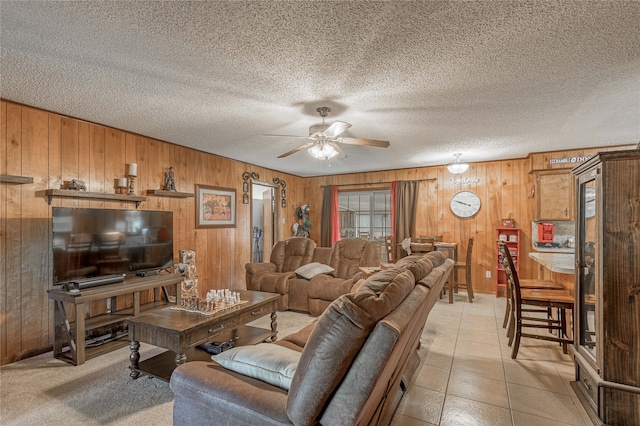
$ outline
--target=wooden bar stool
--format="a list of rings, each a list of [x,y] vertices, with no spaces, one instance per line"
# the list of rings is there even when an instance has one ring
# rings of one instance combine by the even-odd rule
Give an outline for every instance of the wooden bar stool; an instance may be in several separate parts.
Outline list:
[[[514,264],[506,244],[499,242],[499,248],[505,268],[507,279],[507,287],[511,287],[511,312],[508,331],[509,341],[509,346],[513,346],[511,358],[516,359],[522,337],[558,342],[562,345],[564,354],[568,352],[568,345],[572,344],[573,340],[567,337],[567,310],[573,311],[574,305],[574,297],[564,289],[536,288],[521,288]],[[548,329],[551,333],[558,332],[558,337],[552,334],[542,335],[524,332],[524,328]],[[559,318],[555,319],[551,317],[550,311],[555,308],[559,310]],[[532,316],[533,313],[541,313],[541,316]]]

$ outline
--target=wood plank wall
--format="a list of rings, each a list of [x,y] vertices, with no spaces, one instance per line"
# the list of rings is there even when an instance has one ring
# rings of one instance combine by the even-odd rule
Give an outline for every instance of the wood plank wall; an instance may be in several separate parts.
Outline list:
[[[36,197],[36,191],[59,188],[73,177],[85,180],[89,192],[115,193],[117,179],[126,175],[128,163],[138,162],[138,176],[135,181],[136,195],[144,195],[147,189],[160,189],[167,166],[174,166],[178,192],[194,192],[195,183],[236,189],[240,201],[242,192],[242,172],[259,172],[260,181],[270,183],[275,176],[287,182],[287,207],[278,211],[280,226],[278,238],[290,237],[296,206],[307,204],[311,207],[312,238],[319,242],[322,185],[372,183],[358,188],[386,187],[376,182],[432,178],[437,180],[421,183],[416,235],[442,234],[446,240],[460,243],[460,259],[464,258],[468,237],[475,236],[473,276],[476,292],[494,293],[496,228],[502,218],[514,218],[523,231],[521,273],[522,277],[532,277],[538,268],[529,258],[533,204],[531,198],[532,177],[528,172],[535,168],[549,168],[549,153],[533,154],[529,158],[473,164],[461,177],[478,177],[480,182],[470,185],[454,185],[448,172],[444,166],[309,178],[302,178],[236,161],[101,125],[95,124],[0,99],[0,174],[31,176],[34,184],[0,183],[0,359],[2,365],[51,349],[53,333],[53,307],[46,294],[52,283],[51,246],[51,206],[133,209],[135,204],[109,200],[55,198],[50,207],[44,199]],[[174,213],[174,259],[180,249],[196,249],[200,294],[212,288],[244,288],[244,264],[250,260],[251,235],[250,208],[238,201],[237,227],[228,229],[195,229],[195,199],[181,199],[150,196],[139,208],[149,210],[168,210]],[[482,201],[482,208],[476,217],[464,220],[455,218],[448,209],[451,195],[462,189],[476,190]],[[594,154],[597,150],[554,152],[553,157]],[[89,312],[103,312],[105,305],[96,301]],[[130,305],[131,299],[120,298],[118,306]],[[485,271],[491,271],[491,278],[485,278]]]
[[[147,189],[160,189],[168,166],[174,166],[177,191],[193,193],[195,183],[236,189],[238,195],[237,227],[222,229],[195,229],[195,198],[183,199],[149,196],[139,209],[174,211],[174,258],[178,260],[178,249],[196,249],[200,294],[212,288],[245,288],[244,264],[250,260],[251,237],[250,205],[242,204],[242,175],[244,171],[257,172],[262,182],[270,183],[275,176],[287,182],[287,206],[279,212],[285,222],[281,224],[278,238],[289,237],[295,218],[295,207],[303,203],[302,192],[294,189],[304,187],[302,178],[213,155],[120,130],[2,100],[0,105],[0,174],[33,176],[33,184],[0,183],[0,348],[2,365],[51,348],[53,332],[53,306],[45,293],[52,285],[51,245],[51,210],[53,206],[127,209],[135,209],[135,203],[97,199],[54,198],[50,207],[44,198],[35,196],[36,191],[59,188],[74,177],[85,181],[88,191],[115,194],[118,178],[126,176],[128,163],[138,162],[138,176],[135,180],[136,195],[145,195]],[[94,302],[89,312],[104,312],[104,302]],[[131,298],[123,297],[118,300],[118,307],[131,306]]]
[[[611,147],[538,153],[530,154],[527,158],[475,163],[459,178],[478,178],[480,182],[467,185],[456,184],[451,179],[455,177],[443,166],[328,176],[311,178],[305,181],[305,199],[310,208],[312,223],[317,224],[321,223],[322,193],[324,185],[342,185],[339,191],[366,190],[388,188],[388,184],[380,183],[402,180],[436,179],[433,181],[424,181],[420,183],[417,218],[414,235],[443,235],[445,241],[458,242],[459,259],[464,260],[469,238],[474,236],[472,275],[474,290],[481,293],[495,293],[497,227],[501,227],[501,218],[512,218],[521,230],[520,277],[525,278],[538,278],[553,279],[573,289],[573,275],[552,273],[529,258],[532,247],[531,223],[535,216],[535,204],[532,197],[532,190],[535,184],[532,170],[567,168],[566,164],[550,164],[550,158],[570,158],[576,156],[592,156],[598,152],[619,149],[634,149],[634,145]],[[450,212],[449,203],[452,195],[461,190],[472,190],[478,194],[482,203],[479,213],[472,218],[459,219]],[[487,270],[491,275],[490,279],[486,277]]]

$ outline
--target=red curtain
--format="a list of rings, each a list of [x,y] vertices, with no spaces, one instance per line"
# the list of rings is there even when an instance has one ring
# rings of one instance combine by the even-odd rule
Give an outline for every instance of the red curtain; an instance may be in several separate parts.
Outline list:
[[[333,247],[337,241],[339,241],[341,237],[340,228],[339,203],[338,200],[338,188],[334,184],[331,188],[331,200],[332,198],[331,207],[331,246]]]

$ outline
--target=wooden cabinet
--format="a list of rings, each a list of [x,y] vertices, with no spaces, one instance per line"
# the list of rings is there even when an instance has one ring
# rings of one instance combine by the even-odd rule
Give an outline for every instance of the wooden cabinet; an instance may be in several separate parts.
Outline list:
[[[564,169],[558,169],[554,170],[534,171],[535,183],[535,220],[574,220],[574,200],[575,202],[573,176],[570,170]]]
[[[595,424],[621,425],[640,425],[640,150],[602,152],[574,169],[576,188],[576,257],[574,354],[576,365],[576,381],[571,384]]]
[[[516,271],[519,271],[520,262],[519,258],[520,254],[520,229],[516,228],[496,228],[496,240],[505,242],[506,243],[513,260]],[[506,274],[502,260],[503,260],[496,244],[496,285],[495,289],[496,297],[500,296],[500,289],[501,287],[506,289],[506,282],[507,284]]]

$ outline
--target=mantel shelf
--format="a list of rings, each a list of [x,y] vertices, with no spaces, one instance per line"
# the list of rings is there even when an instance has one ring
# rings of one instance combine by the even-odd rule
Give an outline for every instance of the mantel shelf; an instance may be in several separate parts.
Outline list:
[[[140,203],[147,200],[147,197],[122,194],[114,194],[91,192],[73,190],[57,189],[47,189],[49,190],[39,191],[35,194],[38,196],[45,196],[50,206],[53,197],[66,197],[85,198],[100,199],[115,200],[129,202],[136,202],[136,208],[139,207]]]
[[[188,198],[193,197],[196,195],[193,193],[189,193],[173,191],[163,190],[147,190],[146,193],[149,196],[174,197],[172,198]]]
[[[17,184],[28,184],[33,183],[33,178],[31,177],[14,175],[0,174],[0,182],[3,182]]]

